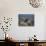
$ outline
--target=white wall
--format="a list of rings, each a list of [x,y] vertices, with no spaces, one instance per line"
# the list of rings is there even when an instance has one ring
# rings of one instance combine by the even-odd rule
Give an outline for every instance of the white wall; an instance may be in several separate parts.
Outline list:
[[[29,1],[28,0],[0,0],[0,17],[6,16],[6,17],[8,16],[8,17],[13,17],[13,22],[12,22],[12,26],[10,30],[8,33],[10,33],[14,38],[16,38],[17,40],[27,40],[29,37],[32,37],[35,34],[37,35],[37,37],[39,40],[44,40],[45,38],[44,38],[44,30],[46,29],[44,28],[45,27],[44,24],[45,24],[45,21],[44,20],[45,20],[45,16],[44,15],[46,15],[46,8],[44,8],[45,6],[44,7],[40,7],[40,8],[34,8],[30,6]],[[35,15],[35,26],[34,27],[20,27],[18,26],[18,14],[24,14],[25,13],[25,14],[34,14]],[[0,36],[0,39],[2,39],[2,36]],[[3,35],[0,33],[1,35]],[[2,31],[1,32],[2,32]]]
[[[46,39],[46,15],[44,20],[45,22],[44,27],[45,25],[44,32],[44,39]]]

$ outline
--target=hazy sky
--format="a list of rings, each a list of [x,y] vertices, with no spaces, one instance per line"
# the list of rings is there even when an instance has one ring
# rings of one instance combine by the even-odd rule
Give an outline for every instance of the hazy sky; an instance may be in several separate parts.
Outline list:
[[[34,19],[34,15],[32,14],[19,14],[20,19],[21,19],[25,18],[26,20],[26,18],[29,19],[33,20]]]

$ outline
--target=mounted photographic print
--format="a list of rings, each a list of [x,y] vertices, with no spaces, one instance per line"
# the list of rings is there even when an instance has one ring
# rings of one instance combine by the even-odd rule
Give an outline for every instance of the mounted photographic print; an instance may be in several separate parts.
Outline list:
[[[34,14],[19,14],[18,17],[19,22],[18,20],[19,27],[20,26],[34,26]]]

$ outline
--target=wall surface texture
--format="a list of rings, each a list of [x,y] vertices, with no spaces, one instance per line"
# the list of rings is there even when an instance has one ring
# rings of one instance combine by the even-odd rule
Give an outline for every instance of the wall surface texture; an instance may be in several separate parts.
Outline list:
[[[0,0],[0,21],[3,20],[4,15],[6,17],[12,17],[13,18],[12,23],[12,27],[11,25],[10,31],[7,32],[11,35],[10,36],[17,40],[28,40],[29,38],[30,37],[31,38],[34,34],[38,37],[36,38],[40,40],[45,40],[46,38],[45,33],[46,35],[45,31],[46,33],[45,26],[46,22],[45,24],[46,19],[45,21],[46,13],[46,6],[44,4],[43,7],[35,8],[31,7],[31,5],[30,5],[28,0]],[[27,26],[29,27],[19,27],[18,24],[18,14],[34,14],[35,18],[35,23],[34,27],[30,26],[32,27]],[[4,35],[3,37],[4,34],[2,30],[0,28],[0,39],[4,39]]]

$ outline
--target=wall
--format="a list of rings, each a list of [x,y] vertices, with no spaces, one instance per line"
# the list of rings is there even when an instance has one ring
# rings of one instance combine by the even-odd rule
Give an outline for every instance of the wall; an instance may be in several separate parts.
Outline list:
[[[46,15],[44,20],[45,22],[44,27],[45,25],[44,32],[44,39],[46,39]]]
[[[28,37],[32,37],[35,33],[36,34],[38,39],[40,40],[44,40],[45,39],[44,35],[45,31],[44,33],[45,27],[44,29],[45,25],[45,20],[44,22],[46,13],[46,7],[45,9],[46,6],[43,5],[43,7],[35,8],[31,7],[28,0],[0,0],[0,17],[5,17],[3,16],[9,17],[13,17],[13,20],[12,25],[10,31],[7,32],[9,33],[11,37],[14,37],[14,40],[16,37],[16,40],[26,40],[30,38]],[[18,14],[23,14],[21,13],[25,14],[23,13],[28,14],[34,14],[35,16],[35,26],[33,27],[19,27],[18,24]],[[0,39],[4,39],[4,37],[0,36]],[[1,31],[0,35],[2,35],[2,32],[4,34],[1,30],[0,33]],[[12,36],[11,36],[11,35],[12,35]]]

